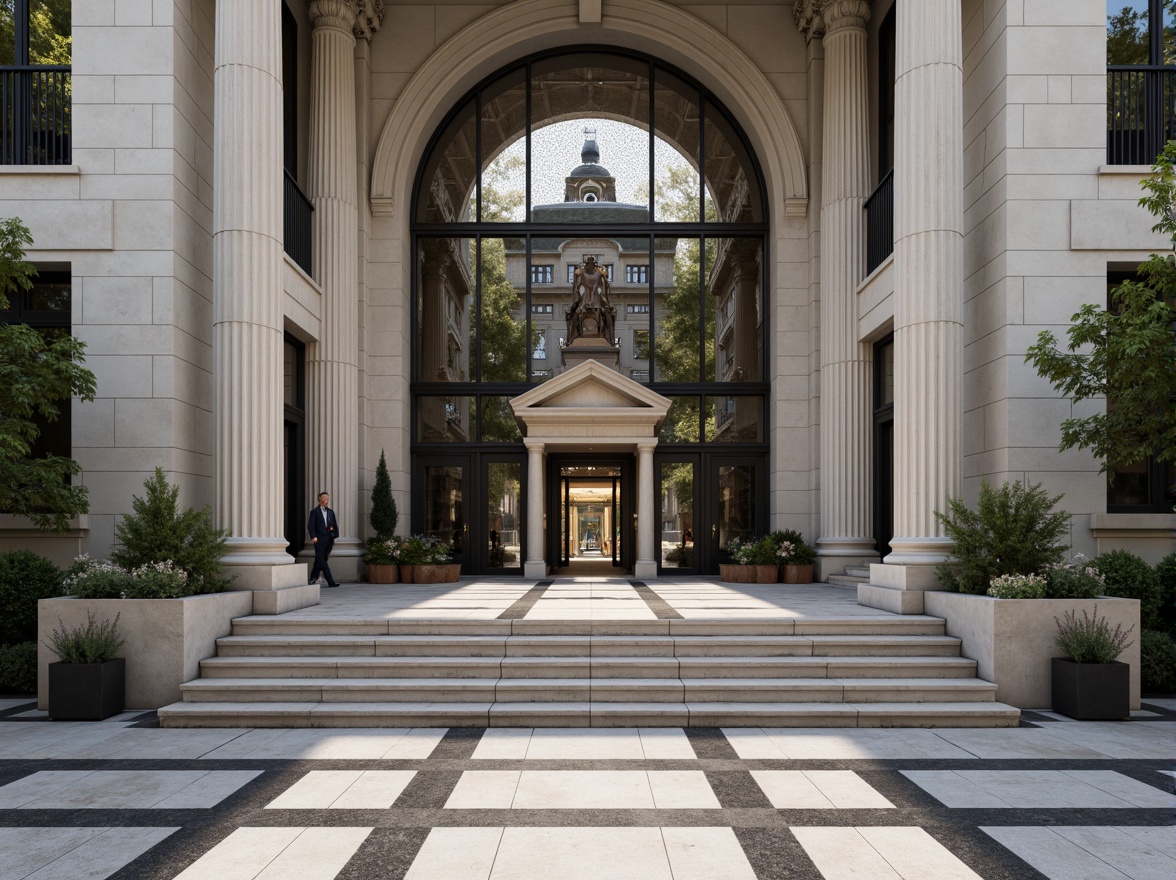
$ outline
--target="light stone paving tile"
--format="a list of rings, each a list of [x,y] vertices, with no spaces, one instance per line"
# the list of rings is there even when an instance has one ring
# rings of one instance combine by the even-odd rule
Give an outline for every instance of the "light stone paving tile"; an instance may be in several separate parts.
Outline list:
[[[526,758],[528,748],[532,734],[532,728],[488,728],[484,732],[473,752],[472,759],[495,760],[518,760]]]
[[[846,770],[805,770],[804,774],[830,802],[836,809],[893,809],[895,805],[875,790],[855,772]]]
[[[1064,725],[1051,725],[1050,730],[1056,728],[1059,739],[1077,746],[1088,748],[1108,757],[1122,759],[1164,759],[1172,756],[1172,744],[1176,739],[1176,724],[1165,722],[1130,725],[1125,725],[1120,722],[1084,722]]]
[[[1057,735],[1052,729],[1058,726],[1052,724],[1045,728],[983,729],[945,729],[937,732],[942,738],[979,758],[987,759],[1096,759],[1114,756],[1084,746]],[[1073,730],[1068,724],[1066,730]]]
[[[775,809],[832,809],[834,805],[802,771],[781,771],[751,770],[751,775]]]
[[[1051,880],[1122,880],[1129,877],[1106,862],[1056,833],[1050,828],[1033,826],[987,827],[981,826],[981,830],[1028,863]]]
[[[975,757],[929,731],[912,730],[899,732],[879,729],[863,730],[812,730],[777,728],[766,728],[762,731],[777,747],[783,756],[792,759],[822,759],[831,760],[868,759],[935,758],[966,759]]]
[[[259,736],[248,743],[234,746],[244,752],[231,756],[238,757],[273,758],[302,760],[361,759],[382,759],[410,732],[408,728],[385,729],[343,729],[323,730],[303,729],[282,731],[280,736],[272,737],[265,735]],[[212,758],[229,757],[231,753],[217,751],[206,756]],[[249,735],[268,734],[268,731],[251,731]],[[443,737],[445,729],[439,729]],[[249,746],[254,746],[251,750],[245,751]]]
[[[946,806],[954,808],[1003,808],[1009,806],[1006,802],[976,785],[960,777],[953,771],[918,771],[902,770],[901,773],[921,788]]]
[[[242,735],[242,730],[206,729],[131,729],[119,728],[117,734],[102,741],[73,748],[61,747],[56,750],[56,757],[80,759],[198,759]]]
[[[650,760],[660,759],[673,760],[693,760],[697,758],[689,739],[681,728],[639,728],[638,732],[645,759]]]
[[[394,742],[388,750],[381,757],[387,760],[427,759],[448,732],[448,728],[416,728],[410,730],[402,737]]]
[[[1176,808],[1176,795],[1154,787],[1114,771],[1067,770],[1062,773],[1084,783],[1141,808]]]
[[[237,829],[177,876],[174,880],[252,880],[281,854],[306,829],[302,827],[276,827],[256,828],[244,827]]]
[[[138,827],[100,828],[28,828],[4,829],[0,834],[0,851],[4,852],[4,859],[0,864],[0,880],[96,880],[102,880],[120,869],[179,829],[172,827]]]
[[[1176,876],[1176,859],[1155,848],[1149,846],[1119,828],[1096,826],[1050,826],[1055,833],[1101,859],[1135,880],[1170,880]],[[1176,831],[1169,829],[1170,836],[1176,836]]]
[[[363,772],[355,782],[335,800],[329,804],[329,809],[389,809],[416,775],[416,771],[409,770],[387,771],[368,770]]]
[[[1176,711],[1176,698],[1170,698],[1148,697],[1143,701],[1149,704]]]
[[[1133,826],[1121,826],[1117,829],[1172,859],[1176,859],[1176,826],[1149,826],[1145,827]]]
[[[489,880],[535,880],[539,878],[566,880],[674,880],[660,829],[655,828],[508,828],[504,830]],[[445,880],[472,880],[473,875],[455,875]],[[411,875],[405,880],[418,880]]]
[[[263,770],[252,771],[221,771],[211,772],[194,781],[179,791],[154,805],[155,809],[193,809],[208,808],[219,803],[261,775]]]
[[[855,828],[801,827],[791,827],[791,831],[826,880],[903,880],[877,851]]]
[[[535,728],[530,739],[526,756],[528,760],[577,760],[644,759],[644,754],[639,733],[633,729],[583,729]]]
[[[478,828],[452,827],[433,827],[405,876],[405,880],[486,880],[490,877],[503,833],[503,827]]]
[[[93,771],[38,771],[0,787],[0,809],[17,809],[41,797],[48,796],[76,784]]]
[[[453,790],[445,805],[445,809],[510,809],[513,805],[522,772],[517,770],[494,771],[464,771]]]
[[[690,828],[663,827],[661,832],[674,880],[756,880],[756,875],[732,829],[724,827]]]
[[[784,759],[788,757],[770,737],[762,729],[746,728],[721,728],[722,732],[740,759]]]
[[[922,828],[914,827],[862,827],[857,830],[867,842],[879,852],[893,870],[904,880],[982,880],[979,876]]]
[[[39,790],[32,799],[25,797],[31,786],[36,786],[41,773],[19,780],[23,785],[12,793],[13,799],[22,802],[11,806],[23,809],[155,809],[165,805],[189,808],[211,808],[259,774],[227,771],[58,771],[73,774],[74,779],[65,785],[59,784],[61,777],[55,776],[48,780],[51,790]],[[181,791],[198,783],[193,791],[172,805],[166,803]],[[3,796],[8,786],[0,789],[0,805],[4,805]]]
[[[722,809],[703,771],[656,771],[646,771],[656,809]]]
[[[256,875],[256,880],[333,880],[360,847],[371,832],[372,827],[333,827],[329,828],[307,828],[262,871]]]
[[[523,771],[512,804],[514,809],[652,809],[655,805],[648,777],[645,771],[555,771]]]
[[[363,771],[357,770],[332,770],[330,771],[310,771],[279,796],[266,805],[265,809],[326,809],[360,778]]]

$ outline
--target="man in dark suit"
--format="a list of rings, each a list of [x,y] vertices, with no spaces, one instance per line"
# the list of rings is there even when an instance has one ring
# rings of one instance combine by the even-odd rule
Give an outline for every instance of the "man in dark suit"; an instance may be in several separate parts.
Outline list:
[[[328,507],[329,497],[328,492],[321,492],[318,497],[318,506],[310,512],[307,529],[314,547],[315,561],[310,575],[309,584],[317,583],[321,572],[326,578],[328,587],[333,588],[338,586],[328,565],[328,559],[339,530],[334,511]]]

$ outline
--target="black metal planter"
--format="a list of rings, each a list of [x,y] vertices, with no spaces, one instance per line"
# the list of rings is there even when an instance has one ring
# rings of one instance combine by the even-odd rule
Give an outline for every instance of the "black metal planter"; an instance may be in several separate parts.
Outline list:
[[[1064,658],[1052,658],[1052,707],[1054,711],[1079,720],[1112,720],[1130,717],[1130,665],[1117,661],[1107,664],[1080,664]]]
[[[108,662],[97,664],[70,664],[59,662],[49,663],[49,716],[56,720],[102,720],[122,712],[125,704],[125,658],[116,658]]]

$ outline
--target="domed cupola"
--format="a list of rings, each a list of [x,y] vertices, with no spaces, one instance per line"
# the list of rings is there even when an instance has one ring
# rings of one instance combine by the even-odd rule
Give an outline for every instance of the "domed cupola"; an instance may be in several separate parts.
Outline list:
[[[600,152],[596,140],[595,129],[584,129],[585,139],[581,154],[581,164],[573,169],[566,179],[565,202],[580,202],[587,203],[616,201],[615,179],[606,168],[600,164]]]

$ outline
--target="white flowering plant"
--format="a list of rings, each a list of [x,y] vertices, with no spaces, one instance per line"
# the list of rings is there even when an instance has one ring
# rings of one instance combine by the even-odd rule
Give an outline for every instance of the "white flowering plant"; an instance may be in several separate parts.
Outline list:
[[[1037,575],[1006,574],[991,579],[987,593],[991,597],[1007,599],[1033,599],[1044,598],[1046,593],[1047,581],[1043,575]]]
[[[107,598],[136,599],[180,598],[196,594],[189,575],[170,560],[146,564],[130,570],[106,560],[93,560],[85,555],[76,558],[74,564],[63,579],[63,586],[67,595],[88,599]]]

